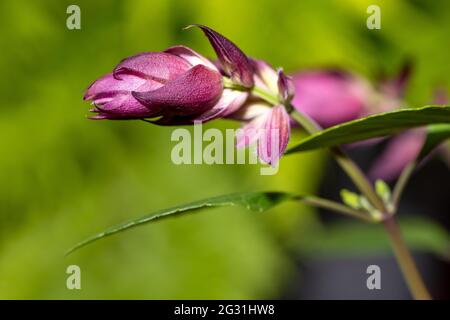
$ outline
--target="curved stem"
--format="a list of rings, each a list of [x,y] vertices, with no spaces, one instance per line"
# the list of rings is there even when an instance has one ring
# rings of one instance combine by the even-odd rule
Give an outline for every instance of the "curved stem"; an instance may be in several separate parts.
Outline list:
[[[385,229],[389,236],[396,259],[401,269],[402,273],[409,288],[413,295],[414,299],[419,300],[431,300],[431,297],[418,271],[414,261],[402,237],[399,229],[394,217],[391,216],[383,222]]]
[[[392,200],[393,211],[397,210],[398,205],[400,198],[407,183],[414,170],[416,165],[416,161],[414,161],[410,163],[402,170],[400,177],[398,179],[393,191]]]

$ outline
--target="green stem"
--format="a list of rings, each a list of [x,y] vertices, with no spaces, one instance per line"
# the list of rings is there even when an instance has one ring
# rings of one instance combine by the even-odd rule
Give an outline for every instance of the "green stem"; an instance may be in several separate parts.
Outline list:
[[[223,84],[224,88],[240,91],[251,91],[251,92],[254,96],[258,97],[272,105],[277,105],[281,104],[281,103],[278,97],[262,88],[255,86],[250,89],[238,84],[232,82],[229,78],[225,77],[223,77]]]
[[[397,224],[392,215],[383,222],[385,229],[389,236],[393,250],[406,282],[415,300],[431,300],[431,297],[418,271],[414,261],[402,237]]]
[[[376,209],[381,212],[386,212],[387,210],[384,203],[376,193],[372,185],[365,175],[357,165],[346,155],[338,148],[332,148],[331,151],[335,159],[341,167],[347,174],[351,179],[356,186],[367,198]]]
[[[293,111],[290,115],[295,120],[302,126],[307,133],[312,134],[316,133],[320,131],[321,131],[321,127],[312,119],[307,115],[305,114]]]
[[[252,91],[252,94],[268,102],[272,105],[279,105],[280,103],[278,97],[258,87],[254,87]]]
[[[363,220],[367,222],[377,222],[373,218],[362,211],[354,209],[331,200],[321,198],[312,196],[308,196],[306,197],[300,197],[299,200],[306,204],[340,213],[349,216]]]

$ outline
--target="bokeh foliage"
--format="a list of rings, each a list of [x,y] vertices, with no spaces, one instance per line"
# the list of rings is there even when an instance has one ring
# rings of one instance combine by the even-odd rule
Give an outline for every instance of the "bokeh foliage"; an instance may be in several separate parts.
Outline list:
[[[365,27],[366,7],[374,1],[291,1],[191,0],[75,1],[81,7],[82,29],[70,31],[66,27],[66,8],[72,1],[35,1],[17,0],[0,2],[0,67],[3,72],[0,82],[1,105],[0,126],[0,298],[265,298],[278,296],[292,271],[291,263],[282,244],[301,245],[303,231],[318,228],[318,222],[310,209],[295,204],[284,205],[262,216],[249,214],[238,208],[218,210],[150,226],[100,242],[67,258],[63,258],[64,251],[82,238],[117,222],[178,203],[230,192],[269,189],[299,192],[314,192],[322,174],[322,154],[302,154],[283,159],[278,176],[259,176],[259,168],[252,166],[175,166],[170,160],[172,129],[152,126],[140,121],[120,122],[96,122],[86,120],[88,105],[81,100],[83,91],[91,81],[110,70],[123,57],[143,51],[157,51],[176,44],[185,44],[205,54],[214,55],[204,37],[194,30],[182,31],[182,27],[191,23],[207,24],[226,35],[250,55],[266,59],[276,66],[284,66],[287,71],[318,66],[336,66],[353,69],[375,79],[380,70],[393,73],[405,57],[412,57],[417,67],[407,96],[414,105],[427,104],[437,84],[449,87],[448,38],[450,31],[450,7],[447,1],[378,1],[382,8],[382,30],[372,32]],[[65,268],[72,263],[80,265],[82,272],[82,291],[68,291],[65,286]],[[207,125],[222,128],[236,127],[237,123],[219,121]]]

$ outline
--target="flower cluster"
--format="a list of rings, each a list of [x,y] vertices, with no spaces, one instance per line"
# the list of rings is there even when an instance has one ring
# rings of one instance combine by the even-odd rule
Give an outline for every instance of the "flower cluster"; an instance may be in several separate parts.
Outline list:
[[[157,125],[182,125],[208,121],[219,118],[231,118],[244,122],[243,135],[238,137],[237,146],[246,146],[250,143],[258,141],[258,156],[266,163],[275,164],[286,149],[290,133],[290,121],[285,106],[294,97],[294,86],[291,79],[281,71],[277,72],[264,62],[248,58],[234,43],[208,27],[200,25],[194,25],[202,30],[210,42],[218,57],[218,61],[211,61],[189,48],[182,46],[171,47],[162,52],[146,52],[125,59],[116,66],[113,71],[98,79],[88,87],[83,100],[91,100],[94,107],[90,110],[95,114],[91,119],[145,119]],[[253,89],[256,85],[268,95],[274,97],[272,104],[253,94]]]

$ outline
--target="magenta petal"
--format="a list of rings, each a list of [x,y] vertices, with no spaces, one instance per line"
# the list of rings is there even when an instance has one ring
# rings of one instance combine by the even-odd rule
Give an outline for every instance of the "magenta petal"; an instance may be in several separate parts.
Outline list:
[[[269,111],[265,112],[267,113],[261,115],[257,117],[245,124],[242,128],[237,131],[236,136],[236,148],[243,148],[247,147],[251,145],[259,139],[263,131],[265,121]]]
[[[178,56],[169,53],[161,52],[147,52],[129,57],[121,61],[114,69],[113,74],[115,78],[120,79],[122,74],[132,74],[146,79],[150,79],[162,83],[175,79],[192,67],[188,61]]]
[[[279,159],[286,149],[290,135],[290,118],[283,105],[278,105],[271,109],[265,120],[264,129],[258,141],[258,154],[261,160],[264,162],[275,166]]]
[[[362,115],[366,110],[370,92],[365,83],[361,80],[348,73],[332,71],[310,71],[294,75],[293,79],[295,87],[295,95],[292,102],[293,106],[298,110],[307,114],[322,126],[327,127],[337,124],[355,119]]]
[[[246,87],[252,87],[254,83],[253,76],[254,73],[252,65],[246,55],[233,43],[224,36],[205,26],[196,24],[186,27],[189,28],[194,26],[200,28],[208,38],[215,51],[222,66],[223,71],[234,81]]]
[[[222,76],[216,71],[210,69],[202,65],[197,65],[181,76],[174,80],[170,81],[165,85],[157,90],[146,92],[132,92],[133,96],[141,103],[151,109],[156,108],[161,108],[161,115],[178,115],[182,116],[196,114],[203,112],[213,107],[220,97],[223,89]]]
[[[284,74],[283,70],[279,68],[278,73],[278,79],[277,86],[278,84],[279,95],[282,101],[285,102],[290,103],[290,102],[294,96],[295,92],[295,89],[293,81],[291,77]]]
[[[262,60],[250,59],[254,69],[255,73],[254,81],[256,86],[267,89],[269,91],[275,94],[278,90],[278,75],[274,68],[266,62]]]
[[[92,111],[108,115],[111,118],[123,118],[121,119],[139,118],[151,116],[153,112],[141,104],[131,95],[131,91],[145,91],[154,90],[162,86],[160,83],[144,79],[131,75],[123,75],[121,80],[115,79],[112,74],[107,74],[94,82],[86,91],[84,98],[86,100],[91,100],[96,107]],[[97,120],[102,117],[96,117]]]
[[[217,69],[215,65],[208,59],[199,54],[193,50],[185,46],[177,45],[179,46],[174,46],[167,49],[164,52],[177,56],[185,60],[193,66],[197,65],[202,64],[208,67],[213,70]]]
[[[250,121],[260,116],[266,115],[271,109],[270,105],[264,102],[258,102],[250,102],[245,104],[244,106],[233,113],[227,115],[227,118],[239,121],[246,122]]]
[[[152,122],[159,125],[171,126],[176,125],[189,125],[195,122],[202,122],[202,123],[213,120],[218,118],[222,118],[226,117],[229,113],[233,113],[243,105],[248,97],[248,93],[239,91],[235,91],[228,89],[224,89],[223,93],[221,97],[217,103],[211,108],[202,113],[189,116],[165,116]]]
[[[134,90],[147,82],[145,79],[140,78],[132,76],[128,76],[123,80],[119,80],[115,79],[111,73],[109,73],[93,82],[86,91],[83,100],[90,100],[99,95],[107,95],[107,93],[111,93],[108,95],[111,95],[116,92],[123,92],[130,91]],[[155,88],[162,85],[153,82],[149,82],[150,85],[154,84]]]
[[[426,133],[424,129],[420,128],[420,129],[409,130],[396,136],[391,139],[382,153],[375,161],[369,172],[369,177],[374,180],[377,179],[388,181],[392,180],[398,177],[405,166],[416,158],[420,152],[426,136]]]
[[[217,103],[210,109],[205,112],[199,116],[195,118],[195,121],[205,122],[221,117],[219,118],[225,117],[239,109],[243,105],[246,100],[248,96],[248,92],[237,91],[228,89],[224,89],[221,97]]]

